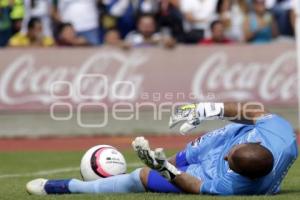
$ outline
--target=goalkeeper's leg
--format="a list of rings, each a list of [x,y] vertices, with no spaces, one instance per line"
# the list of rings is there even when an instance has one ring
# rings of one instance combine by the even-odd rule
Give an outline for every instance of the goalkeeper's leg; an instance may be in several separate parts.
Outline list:
[[[136,170],[129,174],[120,175],[107,178],[99,179],[95,181],[91,181],[87,182],[75,179],[53,180],[40,179],[36,179],[27,183],[26,187],[27,191],[31,194],[39,195],[56,194],[65,194],[86,193],[90,194],[107,193],[131,193],[145,192],[144,186],[141,180],[142,168]]]
[[[69,187],[72,193],[132,193],[143,192],[150,191],[148,192],[169,193],[181,193],[182,191],[177,187],[159,174],[158,172],[147,167],[137,170],[130,174],[126,175],[121,175],[109,178],[101,179],[96,181],[90,182],[85,182],[76,180],[70,181]],[[181,170],[186,170],[182,168]]]
[[[183,193],[182,190],[172,183],[171,183],[166,179],[158,172],[149,168],[143,168],[143,169],[141,172],[141,180],[147,191],[151,192],[162,193]],[[182,168],[181,168],[182,171],[186,170]]]
[[[83,193],[90,194],[113,193],[136,193],[149,191],[152,192],[175,193],[181,193],[180,189],[168,181],[163,177],[156,171],[146,167],[144,168],[138,169],[129,174],[120,175],[88,182],[83,181],[75,179],[54,180],[38,179],[31,181],[27,184],[27,191],[31,194],[39,195],[60,194],[70,194]]]
[[[162,148],[158,148],[153,151],[150,148],[149,142],[143,137],[137,137],[132,143],[133,148],[136,152],[138,156],[146,165],[152,169],[157,171],[160,175],[166,178],[170,183],[175,185],[183,191],[187,193],[199,194],[202,183],[199,177],[194,177],[189,174],[185,173],[187,166],[183,170],[167,160],[164,152]],[[182,152],[182,155],[184,163],[183,164],[187,163],[185,157],[185,152]]]

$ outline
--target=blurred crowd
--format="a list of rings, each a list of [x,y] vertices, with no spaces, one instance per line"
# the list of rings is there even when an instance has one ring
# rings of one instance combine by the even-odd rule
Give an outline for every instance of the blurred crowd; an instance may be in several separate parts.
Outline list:
[[[86,46],[109,45],[124,48],[159,45],[170,48],[178,43],[208,45],[215,44],[252,43],[267,43],[279,37],[294,37],[295,13],[293,9],[294,0],[0,0],[0,47],[26,47],[37,46],[41,47],[56,46]]]

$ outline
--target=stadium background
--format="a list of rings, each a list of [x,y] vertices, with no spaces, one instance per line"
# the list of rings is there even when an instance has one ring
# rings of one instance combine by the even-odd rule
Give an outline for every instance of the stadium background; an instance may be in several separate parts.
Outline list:
[[[172,105],[181,102],[210,101],[250,101],[261,102],[271,111],[282,115],[287,118],[298,132],[299,121],[298,117],[297,54],[294,34],[295,20],[294,1],[286,0],[221,1],[203,0],[201,6],[188,6],[198,1],[186,0],[182,1],[166,0],[131,0],[100,1],[86,0],[29,0],[0,0],[0,37],[1,43],[0,58],[0,167],[1,199],[29,199],[24,190],[24,184],[32,178],[42,176],[53,178],[79,177],[78,169],[79,161],[83,151],[93,145],[100,144],[110,144],[119,148],[125,153],[130,168],[140,165],[130,148],[132,139],[138,135],[146,136],[154,147],[163,147],[170,150],[170,154],[184,147],[187,142],[212,129],[224,125],[226,121],[207,121],[191,135],[181,137],[176,130],[168,129],[168,121]],[[284,185],[284,192],[279,198],[297,198],[299,194],[299,171],[297,162]],[[261,15],[261,30],[255,30],[255,20]],[[147,198],[177,198],[173,196],[149,196]],[[256,36],[247,37],[248,33],[259,31]],[[79,196],[80,199],[90,199],[86,196]],[[123,196],[129,199],[135,196]],[[200,17],[195,13],[203,13]],[[191,20],[190,15],[196,18]]]

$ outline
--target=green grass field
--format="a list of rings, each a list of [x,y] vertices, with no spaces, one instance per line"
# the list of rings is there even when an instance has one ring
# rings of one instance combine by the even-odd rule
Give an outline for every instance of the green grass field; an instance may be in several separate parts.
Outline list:
[[[150,193],[140,194],[114,194],[92,195],[75,195],[53,196],[40,197],[28,195],[25,190],[25,186],[26,182],[34,178],[42,177],[49,178],[80,178],[77,168],[83,152],[44,152],[40,153],[36,152],[22,152],[20,153],[0,153],[0,200],[32,200],[38,199],[79,200],[99,199],[108,200],[119,200],[123,199],[127,200],[136,199],[134,200],[143,199],[184,200],[197,199],[228,199],[280,199],[284,200],[293,199],[300,199],[300,161],[297,161],[292,168],[283,183],[281,194],[273,196],[253,196],[243,197],[239,196],[233,197],[200,196],[196,195],[181,195],[159,194]],[[140,164],[133,152],[124,152],[127,159],[127,163],[131,166],[128,170],[131,171],[133,167]],[[168,152],[169,156],[173,152]]]

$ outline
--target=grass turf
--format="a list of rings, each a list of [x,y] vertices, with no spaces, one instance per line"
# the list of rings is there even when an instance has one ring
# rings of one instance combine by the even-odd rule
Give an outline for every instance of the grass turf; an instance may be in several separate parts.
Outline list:
[[[282,185],[282,190],[281,194],[272,196],[246,196],[224,197],[208,196],[188,195],[164,194],[147,193],[139,194],[114,194],[92,195],[75,195],[49,196],[41,197],[28,195],[25,190],[25,186],[26,182],[34,178],[42,177],[49,178],[80,178],[79,172],[75,170],[67,172],[44,175],[33,175],[29,174],[47,170],[53,170],[63,168],[75,167],[79,166],[80,159],[82,155],[82,152],[21,152],[17,153],[0,153],[0,200],[15,200],[20,199],[25,200],[29,200],[41,199],[46,200],[50,199],[65,200],[87,200],[91,199],[114,200],[152,199],[154,200],[158,199],[165,200],[177,200],[205,199],[233,199],[237,200],[239,199],[243,200],[250,199],[277,199],[281,200],[296,199],[300,199],[300,161],[296,161],[296,162],[285,179]],[[139,162],[133,152],[124,152],[124,153],[128,163],[139,163]],[[15,175],[15,177],[3,177],[3,175]],[[129,167],[129,171],[133,170],[133,167]],[[167,152],[170,154],[173,152]]]

